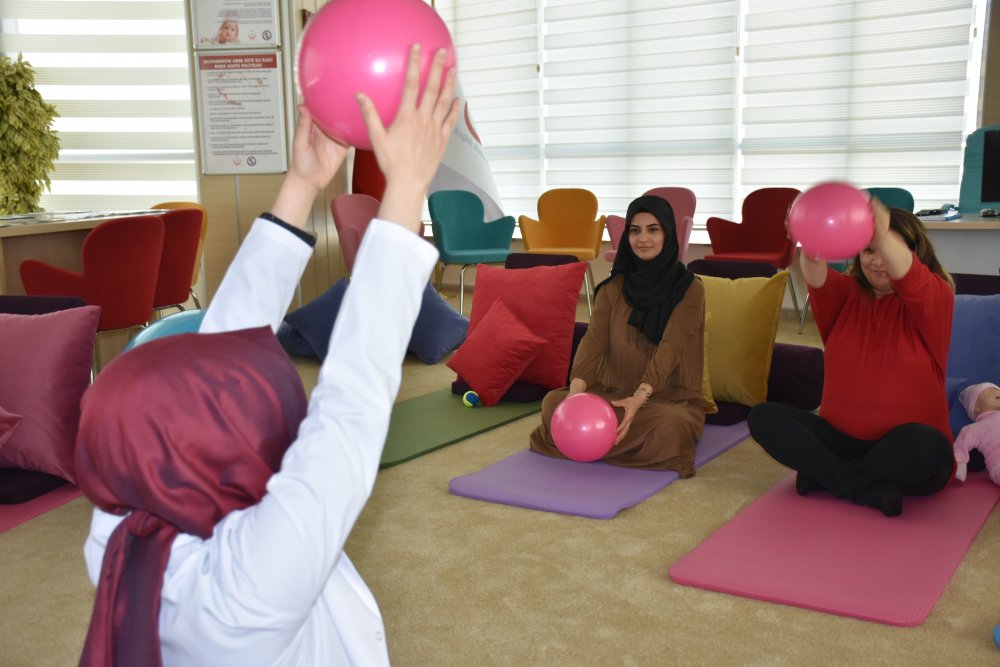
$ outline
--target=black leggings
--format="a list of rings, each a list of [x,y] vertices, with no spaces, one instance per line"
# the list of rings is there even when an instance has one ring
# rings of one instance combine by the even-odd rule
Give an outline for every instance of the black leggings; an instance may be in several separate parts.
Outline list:
[[[905,495],[916,496],[933,494],[943,488],[951,479],[954,468],[954,454],[948,438],[935,428],[923,424],[907,423],[894,428],[879,440],[861,440],[842,434],[817,414],[779,403],[762,403],[753,408],[748,418],[751,434],[766,452],[779,462],[797,471],[816,484],[841,497],[852,497],[859,488],[870,483],[899,486]]]

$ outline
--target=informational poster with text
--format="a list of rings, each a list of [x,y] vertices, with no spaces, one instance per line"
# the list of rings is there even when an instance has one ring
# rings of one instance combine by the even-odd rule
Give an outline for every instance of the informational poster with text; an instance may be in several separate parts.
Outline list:
[[[287,170],[286,147],[283,112],[282,81],[280,54],[276,52],[197,53],[202,161],[202,171],[207,174],[257,174],[282,173]]]
[[[197,50],[222,49],[242,49],[273,48],[280,45],[279,29],[277,9],[277,0],[191,0],[193,30],[192,34],[194,46]]]

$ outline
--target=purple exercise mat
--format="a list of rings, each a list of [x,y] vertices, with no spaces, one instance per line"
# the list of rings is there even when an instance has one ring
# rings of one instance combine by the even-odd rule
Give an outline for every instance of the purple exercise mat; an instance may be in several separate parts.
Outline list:
[[[524,450],[474,473],[452,479],[449,485],[452,494],[480,500],[540,510],[600,519],[612,518],[623,509],[635,505],[656,493],[680,477],[675,471],[655,471],[625,468],[603,463],[584,463],[554,458]],[[748,437],[749,431],[746,420],[730,425],[707,425],[696,449],[695,468],[699,467]]]

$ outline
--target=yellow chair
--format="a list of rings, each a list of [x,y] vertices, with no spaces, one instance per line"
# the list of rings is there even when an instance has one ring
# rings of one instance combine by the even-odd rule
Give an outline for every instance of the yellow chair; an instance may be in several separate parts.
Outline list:
[[[202,211],[202,225],[198,244],[191,285],[190,293],[197,309],[201,309],[200,301],[193,288],[197,283],[200,275],[204,245],[208,224],[208,218],[207,209],[201,204],[194,202],[179,202],[166,202],[155,204],[151,209],[158,210],[166,210],[190,208],[195,208]]]
[[[594,281],[589,261],[599,256],[606,219],[604,215],[598,216],[598,201],[595,195],[588,190],[579,188],[562,188],[545,191],[538,199],[538,220],[523,215],[519,216],[519,225],[526,252],[532,254],[566,254],[575,256],[581,261],[588,262],[585,283],[588,311],[592,313],[592,296]]]

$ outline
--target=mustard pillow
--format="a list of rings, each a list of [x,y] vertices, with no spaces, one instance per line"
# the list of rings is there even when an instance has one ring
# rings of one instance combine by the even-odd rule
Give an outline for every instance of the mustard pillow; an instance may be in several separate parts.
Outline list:
[[[706,346],[711,389],[714,399],[753,406],[766,400],[770,367],[788,276],[787,271],[782,271],[769,278],[758,277],[735,279],[701,276],[705,288],[706,310]]]
[[[714,400],[710,379],[710,375],[708,349],[708,322],[711,320],[710,313],[706,312],[705,319],[703,373],[701,392],[701,407],[706,414],[716,414],[719,410],[717,405]]]

